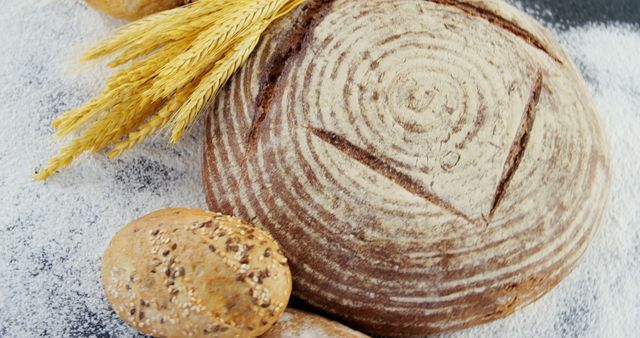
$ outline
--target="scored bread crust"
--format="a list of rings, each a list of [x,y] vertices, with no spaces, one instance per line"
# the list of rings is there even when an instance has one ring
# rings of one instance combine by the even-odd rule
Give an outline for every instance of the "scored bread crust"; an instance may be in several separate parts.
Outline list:
[[[501,318],[544,295],[575,267],[601,220],[610,185],[608,149],[589,91],[567,54],[541,26],[520,11],[502,1],[407,0],[353,1],[311,0],[269,29],[251,58],[213,102],[206,122],[203,157],[203,180],[209,208],[248,219],[270,231],[290,260],[294,281],[294,295],[365,332],[377,335],[400,336],[423,335],[459,329]]]

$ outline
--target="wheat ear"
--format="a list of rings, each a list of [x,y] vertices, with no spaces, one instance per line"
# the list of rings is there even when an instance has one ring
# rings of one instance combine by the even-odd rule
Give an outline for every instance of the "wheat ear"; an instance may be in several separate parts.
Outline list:
[[[172,114],[180,108],[193,92],[195,86],[192,85],[185,88],[179,93],[166,105],[147,121],[135,132],[129,134],[128,138],[114,145],[113,149],[108,155],[111,160],[122,155],[126,151],[131,149],[138,144],[142,142],[147,138],[167,126],[171,120]]]
[[[126,68],[118,71],[108,80],[102,93],[82,106],[67,112],[52,123],[60,137],[81,130],[80,134],[33,177],[43,180],[69,165],[84,152],[97,152],[113,146],[108,157],[115,158],[165,127],[172,127],[171,142],[176,142],[196,120],[207,102],[215,96],[229,78],[241,67],[258,44],[261,35],[271,22],[291,11],[305,0],[199,0],[183,7],[159,13],[124,26],[113,36],[88,51],[82,60],[89,60],[120,52],[108,65],[114,67],[127,64]]]
[[[236,45],[219,61],[215,65],[212,71],[205,76],[193,93],[176,114],[172,122],[173,126],[172,131],[171,142],[174,143],[178,141],[186,129],[194,122],[204,106],[213,96],[215,96],[222,86],[231,76],[247,59],[258,43],[262,31],[257,31],[248,36],[244,40]]]

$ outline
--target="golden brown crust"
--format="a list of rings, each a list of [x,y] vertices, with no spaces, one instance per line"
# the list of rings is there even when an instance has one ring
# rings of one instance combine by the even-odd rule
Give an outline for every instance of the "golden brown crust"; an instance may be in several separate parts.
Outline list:
[[[129,20],[135,20],[154,13],[165,10],[174,8],[190,2],[190,0],[84,0],[92,7],[102,12],[117,18]]]
[[[270,28],[254,55],[211,105],[204,141],[204,183],[209,207],[247,219],[267,229],[281,245],[290,261],[294,277],[295,295],[363,332],[377,335],[416,336],[460,329],[506,316],[546,293],[575,267],[600,223],[611,180],[607,145],[590,94],[567,54],[539,24],[504,1],[492,0],[309,0],[298,10]]]
[[[364,338],[369,337],[366,335],[351,329],[337,322],[321,317],[317,315],[294,309],[288,308],[282,315],[278,321],[271,329],[261,336],[261,338]]]
[[[155,336],[180,337],[255,337],[269,329],[277,320],[286,307],[291,291],[291,275],[285,259],[274,240],[261,230],[228,216],[195,209],[165,209],[144,216],[127,225],[114,236],[103,257],[102,272],[102,281],[107,298],[119,316],[132,326],[143,333]]]

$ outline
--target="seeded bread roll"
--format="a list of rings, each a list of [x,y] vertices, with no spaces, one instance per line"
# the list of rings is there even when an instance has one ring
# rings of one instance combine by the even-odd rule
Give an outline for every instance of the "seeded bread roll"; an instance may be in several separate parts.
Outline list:
[[[437,0],[324,1],[311,0],[271,28],[251,58],[212,104],[205,132],[203,175],[208,204],[212,209],[242,217],[268,229],[289,257],[294,279],[294,294],[352,327],[376,336],[419,336],[458,329],[504,317],[545,294],[576,266],[601,220],[610,184],[608,149],[591,96],[569,57],[541,26],[505,1]]]
[[[368,337],[341,324],[310,313],[288,308],[282,315],[278,321],[271,329],[261,336],[261,338],[364,338]]]
[[[170,9],[192,2],[192,0],[84,0],[92,7],[102,12],[117,18],[131,20],[135,20],[154,13],[165,10]]]
[[[178,337],[256,337],[270,328],[277,320],[286,307],[291,291],[291,275],[285,258],[271,237],[259,229],[228,216],[194,209],[166,209],[149,214],[127,225],[115,235],[104,254],[102,268],[102,282],[107,298],[119,316],[139,331],[153,336]]]

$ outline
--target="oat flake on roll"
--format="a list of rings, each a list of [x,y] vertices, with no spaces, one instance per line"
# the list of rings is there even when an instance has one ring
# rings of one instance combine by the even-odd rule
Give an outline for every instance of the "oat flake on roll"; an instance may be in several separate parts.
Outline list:
[[[290,260],[294,281],[294,295],[369,334],[396,336],[424,335],[459,329],[505,317],[542,296],[574,269],[601,221],[611,179],[608,149],[592,98],[571,60],[549,33],[527,15],[502,1],[407,0],[365,1],[310,1],[270,29],[253,56],[214,102],[205,128],[203,180],[210,208],[248,219],[269,230]]]

